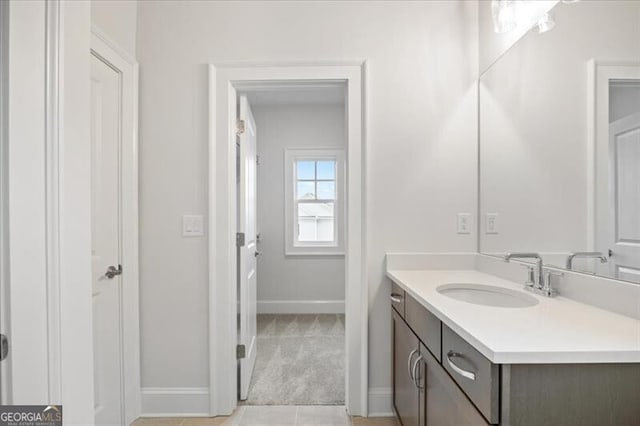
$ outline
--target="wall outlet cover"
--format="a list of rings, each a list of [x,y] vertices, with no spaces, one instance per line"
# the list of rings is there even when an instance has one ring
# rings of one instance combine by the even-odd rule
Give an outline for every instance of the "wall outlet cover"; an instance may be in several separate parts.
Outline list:
[[[182,237],[200,237],[204,236],[204,223],[202,215],[183,215],[182,220]]]
[[[498,234],[498,218],[499,214],[497,213],[487,213],[485,216],[485,233],[488,234]]]
[[[460,234],[470,234],[471,218],[471,217],[470,213],[458,213],[457,218],[457,233]]]

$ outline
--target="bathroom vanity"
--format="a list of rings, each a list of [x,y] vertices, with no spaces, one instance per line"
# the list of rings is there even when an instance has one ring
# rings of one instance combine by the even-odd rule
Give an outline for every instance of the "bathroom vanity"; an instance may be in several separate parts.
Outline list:
[[[403,426],[432,425],[595,425],[640,425],[640,321],[561,297],[549,298],[520,291],[521,285],[492,275],[472,270],[386,270],[391,281],[392,335],[393,406]],[[519,306],[506,306],[504,300],[485,300],[480,305],[462,290],[462,300],[451,297],[446,290],[453,283],[470,283],[493,286],[502,298],[502,293],[526,300],[534,299],[535,303],[524,303]]]
[[[391,280],[393,407],[404,426],[480,425],[565,426],[640,426],[640,220],[640,123],[640,2],[614,1],[553,2],[540,24],[508,43],[501,33],[480,41],[481,63],[478,85],[479,117],[479,212],[470,234],[477,232],[478,253],[454,255],[387,255],[387,275]],[[492,48],[492,41],[505,46],[501,54],[483,64],[482,46]],[[526,2],[493,2],[498,6],[517,9]]]

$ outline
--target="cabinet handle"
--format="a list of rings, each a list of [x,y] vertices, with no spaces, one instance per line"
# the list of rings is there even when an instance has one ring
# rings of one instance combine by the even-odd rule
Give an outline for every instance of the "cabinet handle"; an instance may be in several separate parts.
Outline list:
[[[397,303],[402,303],[403,299],[402,295],[401,295],[397,293],[391,293],[390,298],[392,302]]]
[[[475,372],[468,371],[461,368],[455,364],[452,360],[452,358],[461,358],[464,356],[461,354],[450,350],[446,355],[449,366],[457,373],[464,377],[475,382],[476,376]]]
[[[418,349],[414,349],[409,355],[407,362],[407,369],[409,376],[415,384],[415,382],[412,373],[412,367],[411,362],[412,364],[413,357],[418,351]]]
[[[420,363],[420,361],[424,360],[424,358],[421,354],[415,361],[412,368],[412,375],[414,384],[417,389],[421,390],[424,388],[422,387],[421,387],[419,382],[420,378],[418,377],[417,376],[417,368]]]

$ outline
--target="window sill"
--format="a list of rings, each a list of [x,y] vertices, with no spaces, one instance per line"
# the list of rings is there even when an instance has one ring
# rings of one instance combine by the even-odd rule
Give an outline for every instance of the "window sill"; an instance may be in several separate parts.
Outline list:
[[[296,250],[296,251],[285,251],[285,257],[310,257],[323,256],[344,257],[346,252],[342,251],[313,251],[299,250],[301,251]]]

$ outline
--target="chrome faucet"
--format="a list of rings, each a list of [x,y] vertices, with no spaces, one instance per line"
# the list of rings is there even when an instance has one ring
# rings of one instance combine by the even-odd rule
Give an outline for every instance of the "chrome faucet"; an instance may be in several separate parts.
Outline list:
[[[504,261],[507,262],[511,261],[513,259],[536,259],[536,270],[535,274],[533,268],[529,267],[529,274],[528,279],[525,285],[528,288],[535,288],[542,289],[543,285],[542,258],[539,254],[535,253],[509,253],[504,256]]]
[[[566,263],[566,269],[571,270],[573,269],[573,260],[576,258],[595,259],[599,259],[601,263],[605,263],[609,260],[600,252],[573,252],[569,254]]]
[[[552,297],[556,295],[556,291],[552,287],[552,276],[560,277],[563,275],[561,272],[549,269],[543,270],[543,262],[541,256],[536,253],[509,253],[503,257],[506,262],[508,262],[512,259],[536,259],[535,271],[533,266],[527,266],[528,270],[528,278],[525,284],[525,289],[548,297]]]

